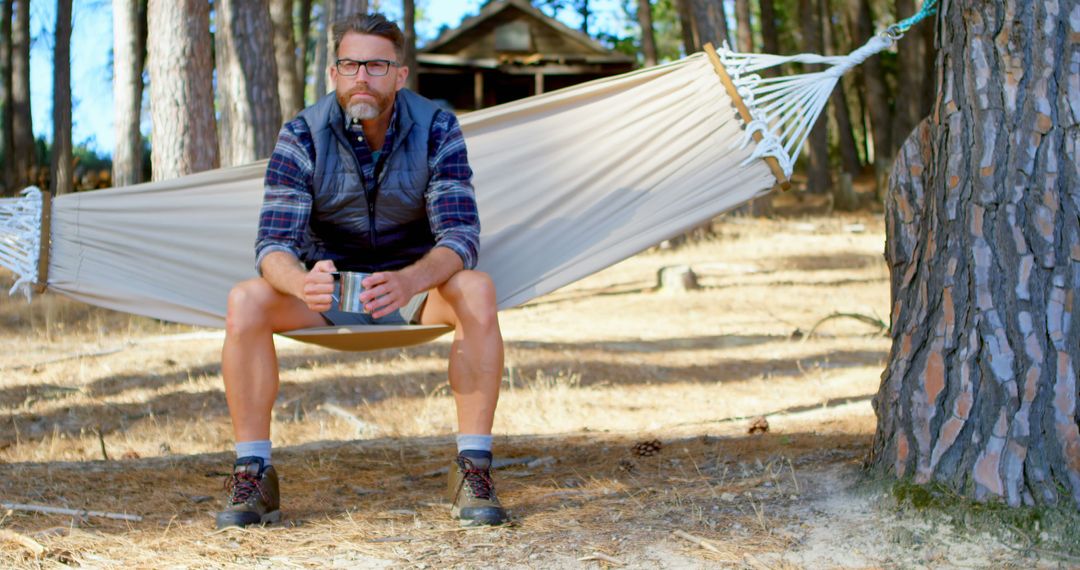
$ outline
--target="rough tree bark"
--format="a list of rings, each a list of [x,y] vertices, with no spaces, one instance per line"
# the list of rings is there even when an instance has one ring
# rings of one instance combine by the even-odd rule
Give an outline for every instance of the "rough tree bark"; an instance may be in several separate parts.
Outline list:
[[[11,162],[11,155],[14,145],[12,101],[12,36],[13,0],[0,0],[0,14],[0,71],[0,110],[2,114],[0,118],[0,129],[0,153],[5,157],[0,173],[0,183],[8,194],[14,192],[14,174]]]
[[[303,107],[303,76],[297,75],[297,47],[294,31],[293,0],[269,0],[270,16],[273,23],[273,43],[278,79],[278,95],[282,120],[291,120]]]
[[[154,180],[163,180],[218,167],[217,139],[212,84],[211,40],[209,30],[209,3],[198,0],[150,0],[148,7],[148,24],[153,33],[148,36],[148,54],[152,127],[152,176]]]
[[[753,53],[754,51],[751,16],[751,7],[750,0],[735,0],[735,6],[737,25],[737,49],[744,53]]]
[[[405,52],[404,63],[409,69],[407,87],[414,91],[418,90],[418,76],[419,71],[417,65],[416,50],[415,14],[416,10],[414,0],[403,0],[403,15],[402,30],[405,38]]]
[[[53,136],[51,158],[51,190],[56,195],[68,194],[74,190],[74,172],[72,134],[72,108],[70,51],[72,27],[72,0],[58,0],[55,32],[53,70]]]
[[[222,166],[245,164],[271,156],[282,122],[282,116],[278,89],[279,85],[272,36],[264,31],[273,29],[266,0],[218,0],[216,5],[218,26],[215,35],[215,55],[220,106],[219,121],[220,160]]]
[[[145,12],[140,9],[140,0],[115,0],[113,4],[114,25],[113,29],[114,41],[114,146],[112,172],[112,185],[117,187],[136,184],[142,181],[142,143],[140,127],[143,86],[142,73],[144,65],[145,37],[142,32],[145,28]]]
[[[658,61],[658,56],[652,20],[652,9],[650,0],[637,0],[637,17],[641,32],[641,46],[644,59],[644,65],[647,67],[655,66]]]
[[[807,190],[812,193],[823,193],[829,190],[830,186],[827,129],[827,121],[817,121],[811,130],[805,147],[809,162],[807,169]],[[804,50],[811,53],[822,54],[824,46],[822,39],[819,0],[799,0],[799,12]],[[805,65],[806,72],[811,72],[820,69],[820,65]]]
[[[1080,4],[1075,0],[955,0],[941,3],[938,27],[937,79],[939,92],[933,112],[907,141],[895,161],[886,207],[887,234],[886,255],[891,268],[893,346],[874,405],[879,420],[870,460],[877,469],[921,483],[938,482],[979,500],[1004,500],[1010,505],[1067,503],[1080,507],[1080,437],[1077,406],[1080,353],[1080,165],[1080,44]]]
[[[10,160],[13,170],[14,189],[18,190],[31,182],[30,171],[36,161],[32,126],[30,80],[30,48],[31,38],[29,24],[30,20],[29,0],[15,0],[15,19],[11,37],[12,41],[12,121],[13,141]]]

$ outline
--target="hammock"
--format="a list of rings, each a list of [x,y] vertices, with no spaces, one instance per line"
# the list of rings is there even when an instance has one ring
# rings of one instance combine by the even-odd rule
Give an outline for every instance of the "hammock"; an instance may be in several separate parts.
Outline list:
[[[461,116],[461,125],[467,141],[482,224],[479,268],[495,280],[499,309],[516,306],[589,275],[671,237],[679,235],[775,187],[786,186],[795,158],[839,77],[862,60],[890,46],[907,29],[897,25],[848,56],[825,57],[808,54],[784,57],[707,50],[676,62],[596,81]],[[55,197],[30,187],[23,198],[0,200],[0,263],[18,276],[10,293],[50,290],[90,304],[174,322],[223,327],[228,292],[235,283],[255,276],[253,247],[261,203],[266,161],[200,173],[177,179]],[[314,328],[282,333],[295,339],[344,350],[371,350],[426,342],[451,330],[445,326],[355,326]],[[822,72],[762,80],[755,71],[789,62],[820,63],[831,66]]]

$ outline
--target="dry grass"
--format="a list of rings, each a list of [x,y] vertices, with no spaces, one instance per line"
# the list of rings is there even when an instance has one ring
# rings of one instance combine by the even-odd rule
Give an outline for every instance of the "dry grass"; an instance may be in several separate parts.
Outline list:
[[[876,218],[858,217],[794,222],[729,220],[717,226],[717,239],[672,251],[650,251],[501,317],[507,349],[507,366],[496,424],[496,455],[542,460],[499,470],[499,491],[515,522],[509,527],[463,531],[450,521],[442,495],[443,477],[423,475],[448,463],[452,451],[453,407],[445,377],[447,342],[376,353],[337,353],[280,339],[282,383],[272,429],[287,518],[281,527],[214,533],[211,516],[221,499],[222,476],[231,462],[231,432],[219,374],[220,333],[125,316],[46,296],[29,305],[18,299],[0,299],[0,339],[8,349],[0,358],[0,496],[9,501],[138,514],[141,523],[10,511],[0,527],[42,544],[45,556],[34,558],[29,547],[0,536],[0,566],[218,567],[610,567],[610,557],[631,567],[795,567],[833,558],[792,558],[794,550],[809,551],[824,498],[850,484],[875,426],[867,398],[874,393],[890,343],[871,327],[848,318],[828,322],[809,340],[794,338],[834,311],[888,317],[888,276],[882,260],[883,228]],[[699,273],[704,289],[676,296],[653,290],[658,269],[688,263]],[[747,437],[743,417],[790,411],[770,417],[771,433]],[[634,442],[655,437],[666,444],[658,456],[638,457],[630,452]],[[326,410],[329,403],[378,428],[373,434]],[[864,566],[903,561],[885,555],[849,559]],[[711,549],[671,534],[678,529],[705,539]],[[853,401],[821,411],[822,402]]]

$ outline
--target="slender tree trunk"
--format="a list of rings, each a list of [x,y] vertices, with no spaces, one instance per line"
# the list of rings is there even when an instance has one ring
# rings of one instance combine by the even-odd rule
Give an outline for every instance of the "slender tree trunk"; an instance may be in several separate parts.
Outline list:
[[[10,160],[14,170],[14,189],[19,190],[24,186],[31,183],[31,170],[36,161],[32,124],[30,80],[30,46],[31,40],[29,24],[29,0],[17,0],[15,4],[15,19],[12,34],[12,120],[13,143]]]
[[[1009,505],[1066,503],[1080,508],[1080,444],[1077,372],[1080,360],[1080,171],[1077,153],[1080,140],[1080,68],[1067,62],[1076,56],[1075,38],[1080,30],[1076,0],[960,0],[944,3],[938,23],[937,75],[940,87],[934,111],[906,141],[897,158],[886,203],[886,256],[891,269],[893,346],[874,405],[879,420],[870,462],[877,469],[924,484],[933,481],[980,500],[1005,500]]]
[[[54,45],[53,76],[53,136],[51,173],[51,190],[56,195],[68,194],[74,190],[74,171],[72,140],[72,109],[71,86],[70,44],[72,29],[72,0],[58,0]]]
[[[807,171],[808,179],[808,191],[814,193],[823,193],[830,189],[827,125],[827,121],[817,121],[811,130],[806,148],[809,159],[809,163]],[[799,0],[799,9],[803,39],[804,51],[821,54],[823,50],[819,5],[818,0]],[[817,65],[806,65],[806,71],[816,71],[821,67]]]
[[[405,38],[405,64],[409,69],[408,83],[407,87],[414,91],[418,90],[419,69],[417,65],[416,52],[415,13],[416,12],[414,0],[403,0],[403,30]]]
[[[312,4],[312,0],[300,0],[299,5],[299,32],[297,37],[297,41],[299,45],[299,52],[296,63],[296,72],[299,83],[299,98],[302,107],[306,107],[306,88],[308,71],[310,64],[311,51],[309,47],[310,35]]]
[[[140,14],[139,0],[114,0],[113,7],[114,24],[113,28],[114,44],[114,146],[112,172],[112,185],[118,187],[142,182],[142,144],[140,126],[143,85],[142,75],[144,46],[142,42],[140,20],[146,13]]]
[[[152,172],[154,180],[164,180],[217,167],[219,163],[212,83],[211,40],[209,30],[209,3],[197,0],[149,0],[148,24],[153,33],[148,36],[148,51],[150,79],[152,128]]]
[[[751,16],[751,7],[750,0],[735,0],[735,6],[737,25],[737,49],[744,53],[755,53],[754,49]]]
[[[777,18],[774,5],[774,0],[759,0],[759,6],[761,18],[761,30],[763,49],[765,53],[772,54],[780,54],[779,37],[777,26]],[[774,77],[779,75],[783,69],[774,66],[762,71],[765,77]]]
[[[925,25],[912,28],[904,38],[902,49],[898,49],[898,82],[904,92],[904,96],[896,98],[896,104],[894,114],[894,125],[892,131],[894,148],[898,148],[909,135],[916,125],[930,112],[931,98],[928,94],[932,91],[931,72],[933,65],[927,39],[932,32],[932,26]],[[896,0],[897,19],[910,17],[916,10],[915,0]]]
[[[0,23],[0,105],[2,129],[0,136],[0,153],[4,158],[0,174],[0,183],[4,188],[4,193],[9,194],[14,192],[15,177],[12,165],[12,156],[14,144],[12,97],[13,84],[12,71],[12,34],[13,0],[0,0],[0,12],[2,12]]]
[[[889,100],[890,94],[886,86],[885,74],[879,54],[864,61],[860,71],[872,129],[874,163],[877,199],[881,199],[886,185],[894,151],[893,143],[891,114]],[[869,40],[875,32],[874,27],[874,19],[869,2],[855,2],[856,9],[854,17],[855,38],[860,46]]]
[[[658,57],[656,44],[652,21],[652,9],[650,0],[637,0],[637,17],[641,32],[641,46],[644,59],[644,65],[647,67],[655,66],[658,61]]]
[[[271,156],[282,122],[277,69],[271,35],[262,31],[273,29],[267,0],[217,0],[217,31],[215,35],[215,48],[217,76],[220,99],[219,137],[222,166],[245,164]]]
[[[318,99],[327,93],[328,67],[335,59],[331,53],[331,28],[333,21],[334,0],[324,0],[322,13],[319,25],[319,33],[315,45],[314,98]]]
[[[837,140],[841,158],[841,165],[844,172],[852,176],[856,175],[861,171],[862,165],[859,154],[845,88],[842,77],[831,95],[832,114],[837,127]],[[834,56],[837,52],[846,53],[842,46],[837,46],[839,39],[843,34],[843,29],[838,33],[834,28],[832,16],[832,6],[830,0],[822,0],[822,7],[824,11],[823,28],[825,39],[826,54]]]
[[[582,19],[581,30],[585,35],[589,35],[589,21],[591,17],[591,9],[589,0],[578,0],[576,6],[576,10]]]
[[[273,23],[273,45],[278,76],[278,96],[280,104],[280,113],[283,120],[291,120],[303,107],[302,78],[297,76],[297,53],[294,33],[293,0],[270,0],[269,5],[271,19]]]
[[[717,46],[727,43],[731,45],[726,16],[723,2],[719,0],[689,0],[692,4],[693,8],[692,12],[696,30],[696,35],[701,46],[710,42]]]
[[[673,0],[675,1],[685,53],[688,55],[700,51],[701,45],[696,34],[695,25],[692,8],[692,0]]]

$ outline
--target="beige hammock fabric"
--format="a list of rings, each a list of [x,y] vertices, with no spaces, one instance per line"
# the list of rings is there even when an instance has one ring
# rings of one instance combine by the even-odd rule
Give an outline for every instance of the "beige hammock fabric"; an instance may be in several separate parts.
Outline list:
[[[739,146],[744,124],[727,87],[718,76],[722,67],[714,54],[697,54],[677,62],[589,83],[462,116],[482,224],[479,268],[494,277],[500,309],[516,306],[593,273],[664,240],[684,232],[774,187],[784,176],[768,159],[752,158],[754,143]],[[255,276],[253,246],[262,197],[265,162],[136,186],[61,196],[54,199],[47,288],[83,302],[169,321],[223,327],[227,293],[234,283]],[[337,327],[297,333],[298,338],[340,348],[363,349],[421,342],[448,331],[447,327],[403,327],[397,340],[386,340],[391,332],[370,326],[340,329],[356,339],[333,341]]]

